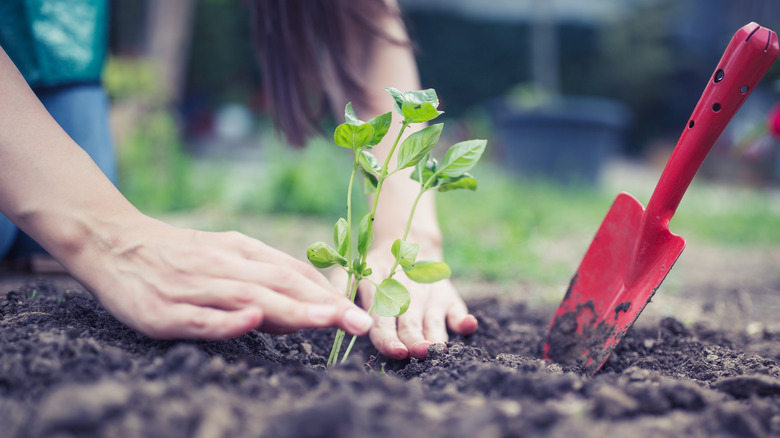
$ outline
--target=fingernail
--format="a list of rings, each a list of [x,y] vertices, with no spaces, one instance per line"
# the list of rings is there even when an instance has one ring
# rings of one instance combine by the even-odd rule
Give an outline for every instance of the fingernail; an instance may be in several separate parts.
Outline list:
[[[428,353],[428,349],[432,342],[426,341],[420,341],[412,345],[412,352],[413,356],[419,359],[426,357]]]
[[[261,318],[260,312],[256,309],[248,308],[243,311],[241,318],[242,325],[246,325],[255,326],[259,325]]]
[[[364,333],[368,331],[373,324],[373,319],[366,313],[356,309],[348,309],[344,315],[344,324],[351,330],[356,333]]]
[[[310,305],[308,311],[309,317],[312,322],[319,324],[326,324],[330,323],[335,314],[337,310],[336,306],[326,305]]]
[[[394,359],[400,360],[408,358],[409,353],[408,348],[402,343],[397,341],[391,343],[389,347],[390,352],[390,356]]]

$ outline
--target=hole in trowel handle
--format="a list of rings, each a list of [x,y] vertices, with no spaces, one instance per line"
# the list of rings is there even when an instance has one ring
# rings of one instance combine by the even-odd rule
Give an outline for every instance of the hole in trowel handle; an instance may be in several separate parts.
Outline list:
[[[690,120],[689,124],[688,125],[689,129],[694,127],[694,120]]]
[[[721,109],[722,108],[720,103],[714,103],[712,107],[712,110],[715,112],[719,112]]]
[[[743,94],[744,94],[749,90],[749,86],[747,85],[743,85],[740,89],[740,93]]]
[[[718,69],[715,74],[714,78],[714,82],[716,83],[721,82],[724,76],[724,72],[722,69]]]

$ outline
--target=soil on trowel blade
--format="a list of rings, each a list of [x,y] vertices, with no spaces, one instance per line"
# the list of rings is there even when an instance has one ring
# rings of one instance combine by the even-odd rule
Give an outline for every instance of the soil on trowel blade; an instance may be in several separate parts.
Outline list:
[[[306,331],[282,337],[254,332],[236,339],[217,342],[179,342],[151,340],[118,323],[90,295],[80,290],[60,290],[45,282],[24,287],[0,299],[0,435],[8,437],[326,437],[415,436],[440,437],[576,436],[580,437],[633,436],[749,437],[780,436],[780,372],[776,334],[764,332],[758,340],[764,356],[753,354],[756,338],[702,326],[686,327],[674,319],[665,319],[655,326],[631,329],[598,374],[589,379],[581,368],[561,366],[541,359],[541,346],[553,309],[531,309],[522,303],[496,299],[480,299],[468,303],[481,324],[477,333],[467,337],[453,336],[447,348],[432,348],[428,360],[391,361],[378,355],[366,338],[358,340],[348,363],[328,370],[325,365],[333,330]]]

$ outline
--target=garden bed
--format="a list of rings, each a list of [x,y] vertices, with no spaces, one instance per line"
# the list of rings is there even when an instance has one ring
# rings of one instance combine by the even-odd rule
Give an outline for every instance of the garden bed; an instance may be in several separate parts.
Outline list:
[[[709,324],[686,326],[671,317],[631,330],[595,378],[585,378],[577,367],[564,367],[540,359],[541,344],[553,309],[532,308],[523,303],[488,297],[470,300],[470,308],[480,321],[480,329],[470,337],[454,336],[446,350],[432,350],[427,360],[392,361],[378,356],[366,339],[359,340],[348,363],[329,370],[324,367],[333,331],[323,330],[278,336],[254,332],[233,340],[214,342],[178,342],[150,340],[120,324],[84,291],[44,281],[23,286],[0,299],[0,429],[6,437],[110,436],[115,437],[335,437],[404,436],[449,437],[562,436],[780,436],[780,332],[767,327],[751,331],[725,331]]]

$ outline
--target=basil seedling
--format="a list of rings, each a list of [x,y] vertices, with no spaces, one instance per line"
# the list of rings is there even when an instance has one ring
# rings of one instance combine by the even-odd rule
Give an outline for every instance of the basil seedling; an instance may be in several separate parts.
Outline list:
[[[431,156],[431,151],[438,141],[443,128],[443,123],[428,126],[401,140],[406,129],[412,124],[429,122],[443,113],[438,110],[439,101],[434,89],[408,92],[401,92],[393,88],[386,88],[395,101],[395,110],[403,117],[400,130],[383,164],[369,151],[385,137],[392,121],[392,113],[388,112],[366,121],[358,119],[350,102],[345,109],[345,122],[335,128],[334,143],[353,152],[353,163],[347,192],[347,217],[339,219],[335,224],[332,244],[317,241],[306,250],[309,261],[318,268],[327,268],[335,265],[341,267],[348,276],[346,296],[354,301],[359,283],[364,280],[371,282],[376,288],[376,294],[367,312],[387,317],[398,317],[408,309],[410,302],[409,292],[401,282],[393,278],[400,269],[410,280],[421,283],[433,283],[450,277],[450,267],[442,261],[417,260],[418,244],[407,241],[415,210],[423,194],[432,190],[443,192],[459,189],[477,190],[477,180],[467,172],[477,164],[486,146],[486,140],[471,140],[458,143],[449,148],[441,162]],[[373,241],[373,226],[379,199],[385,180],[400,170],[413,167],[412,178],[419,182],[419,190],[409,213],[404,232],[394,243],[391,250],[395,261],[387,277],[378,282],[370,278],[372,270],[366,263],[369,250]],[[358,173],[364,177],[364,193],[374,196],[370,211],[359,220],[357,231],[357,242],[352,242],[353,218],[352,193]],[[328,361],[329,366],[337,363],[345,332],[338,330]],[[355,341],[354,336],[340,360],[345,361]],[[395,165],[390,169],[392,156],[397,156]]]

